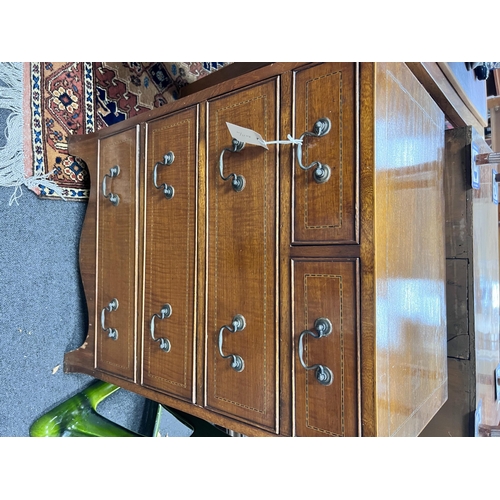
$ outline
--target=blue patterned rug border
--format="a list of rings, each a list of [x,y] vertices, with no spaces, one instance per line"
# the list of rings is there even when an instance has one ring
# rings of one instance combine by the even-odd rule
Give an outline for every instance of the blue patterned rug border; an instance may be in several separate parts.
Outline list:
[[[44,133],[41,113],[42,107],[43,90],[41,87],[41,62],[31,62],[30,65],[31,137],[32,159],[32,170],[34,175],[47,173],[44,158],[44,149],[46,142],[44,139]],[[93,68],[92,63],[84,63],[85,84],[85,133],[89,133],[94,132],[95,128],[93,86]],[[90,189],[81,189],[63,188],[63,195],[67,200],[82,201],[87,201]],[[45,198],[61,199],[54,191],[39,184],[38,196]]]

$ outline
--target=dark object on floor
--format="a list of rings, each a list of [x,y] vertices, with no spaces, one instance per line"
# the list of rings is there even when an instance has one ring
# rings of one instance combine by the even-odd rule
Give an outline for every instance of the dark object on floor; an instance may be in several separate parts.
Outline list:
[[[163,408],[171,414],[184,425],[193,430],[193,432],[190,437],[231,437],[229,434],[218,428],[214,425],[206,421],[183,412],[169,408],[170,407],[163,406]]]

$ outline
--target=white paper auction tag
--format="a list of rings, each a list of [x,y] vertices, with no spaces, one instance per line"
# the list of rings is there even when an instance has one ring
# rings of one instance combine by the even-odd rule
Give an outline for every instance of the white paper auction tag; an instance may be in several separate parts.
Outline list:
[[[226,124],[232,137],[237,140],[244,143],[256,145],[260,146],[266,149],[268,149],[265,141],[260,134],[253,130],[246,128],[233,124],[226,122]]]

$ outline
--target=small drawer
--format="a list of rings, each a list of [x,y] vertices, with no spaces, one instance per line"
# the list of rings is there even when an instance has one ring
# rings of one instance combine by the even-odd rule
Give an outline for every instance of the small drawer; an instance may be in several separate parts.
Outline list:
[[[144,222],[144,312],[142,356],[142,385],[188,401],[193,401],[195,336],[196,245],[198,168],[197,153],[198,113],[197,106],[146,123],[146,150],[144,187],[145,191]]]
[[[293,173],[293,194],[294,200],[292,244],[358,244],[357,162],[356,147],[356,122],[357,118],[356,103],[356,66],[352,63],[325,63],[295,72],[295,114],[294,133],[297,138],[308,132],[316,135],[304,135],[301,151],[297,148],[294,160]],[[314,125],[321,119],[324,126],[320,129]],[[327,181],[320,176],[329,171]],[[317,171],[318,162],[323,166]]]
[[[97,234],[97,306],[95,324],[100,326],[96,329],[97,353],[96,365],[99,369],[127,379],[135,381],[135,352],[137,325],[137,311],[135,297],[135,273],[137,257],[133,243],[136,239],[136,190],[138,169],[137,162],[137,128],[133,128],[100,140],[98,174],[99,180]]]
[[[358,259],[344,260],[297,260],[292,261],[294,303],[293,308],[293,327],[295,403],[294,408],[295,436],[354,436],[358,435],[357,412],[357,329]]]

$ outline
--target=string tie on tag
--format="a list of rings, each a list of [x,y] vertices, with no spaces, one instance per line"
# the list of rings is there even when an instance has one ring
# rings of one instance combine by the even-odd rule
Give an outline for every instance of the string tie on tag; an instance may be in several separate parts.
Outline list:
[[[264,141],[265,144],[293,144],[302,145],[302,139],[298,139],[294,138],[289,134],[287,136],[287,140],[268,141]]]

